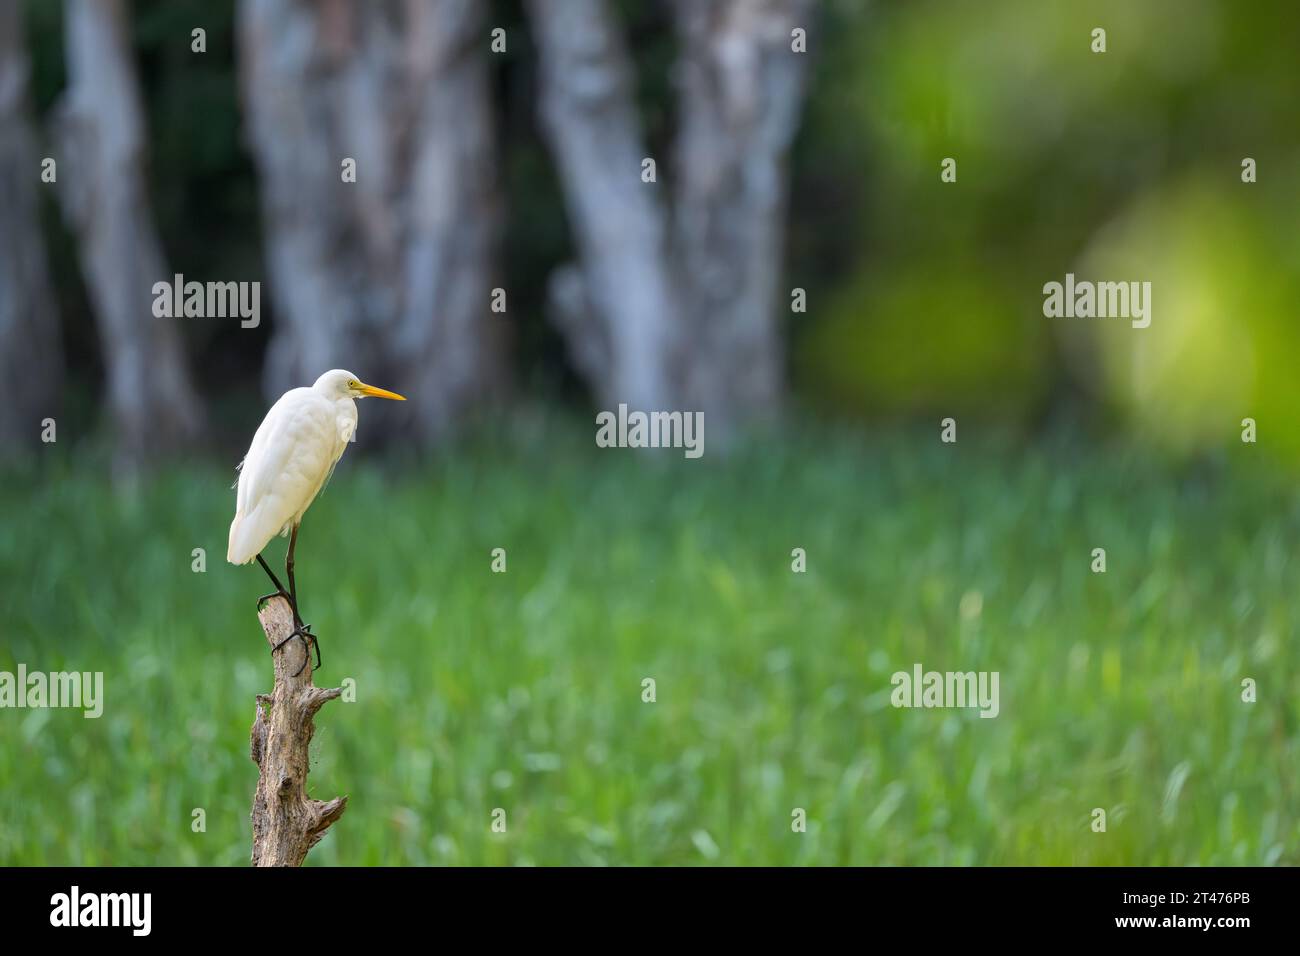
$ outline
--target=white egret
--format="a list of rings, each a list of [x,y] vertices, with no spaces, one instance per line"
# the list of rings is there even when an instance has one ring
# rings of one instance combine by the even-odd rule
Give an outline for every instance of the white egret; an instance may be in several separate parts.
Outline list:
[[[287,392],[272,406],[258,429],[239,469],[236,513],[230,527],[227,561],[239,565],[258,560],[277,590],[268,596],[285,596],[293,611],[295,630],[272,649],[272,653],[297,635],[316,648],[317,663],[320,667],[320,651],[315,637],[299,615],[294,574],[294,554],[298,532],[303,515],[321,490],[356,430],[357,412],[354,400],[368,396],[404,401],[404,396],[363,383],[349,371],[336,369],[322,374],[311,387],[298,387]],[[287,593],[260,553],[274,536],[290,535],[285,565],[289,586]]]

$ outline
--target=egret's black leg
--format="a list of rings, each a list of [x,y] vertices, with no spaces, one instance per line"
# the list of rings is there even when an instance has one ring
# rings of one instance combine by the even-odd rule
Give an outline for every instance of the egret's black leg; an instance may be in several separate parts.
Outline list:
[[[317,661],[315,669],[319,670],[321,666],[321,653],[317,637],[310,632],[310,625],[305,624],[299,614],[296,596],[296,587],[294,571],[295,566],[294,557],[299,526],[295,524],[292,529],[286,556],[286,572],[288,577],[290,589],[290,602],[294,612],[296,625],[295,634],[301,633],[305,642],[309,640],[316,653]]]
[[[285,567],[289,582],[289,588],[290,602],[294,612],[295,623],[301,626],[302,621],[297,608],[295,579],[294,574],[294,554],[298,532],[298,525],[294,525],[292,529],[286,556]]]
[[[277,591],[259,598],[259,603],[274,596],[281,596],[290,597],[290,593],[286,591],[278,578],[268,566],[260,553],[257,556],[257,560],[275,586]]]
[[[319,670],[320,652],[315,636],[310,633],[309,626],[303,623],[298,611],[294,589],[293,564],[293,545],[296,541],[297,528],[295,526],[286,562],[286,566],[290,582],[290,590],[286,591],[280,581],[259,553],[257,560],[278,590],[258,598],[258,603],[269,598],[279,596],[284,597],[290,604],[296,628],[283,640],[272,647],[272,655],[295,637],[302,637],[305,645],[305,653],[303,665],[291,676],[297,676],[306,665],[310,652],[306,645],[308,641],[315,647]]]
[[[273,597],[284,597],[290,604],[296,626],[302,622],[298,612],[294,595],[290,591],[286,591],[280,581],[259,553],[256,558],[275,586],[277,590],[259,597],[257,601],[259,608],[262,602]],[[290,570],[290,579],[292,588],[292,574]],[[273,651],[277,649],[279,645]]]

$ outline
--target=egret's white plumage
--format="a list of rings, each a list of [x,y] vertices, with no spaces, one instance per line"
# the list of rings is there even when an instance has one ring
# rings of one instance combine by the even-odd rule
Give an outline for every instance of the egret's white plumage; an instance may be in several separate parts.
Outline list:
[[[231,522],[227,559],[233,564],[251,563],[274,536],[286,534],[300,523],[304,514],[329,477],[355,431],[357,420],[356,398],[375,396],[401,400],[401,396],[361,383],[351,372],[336,369],[322,374],[311,387],[292,388],[273,405],[260,426],[240,467],[235,518]]]

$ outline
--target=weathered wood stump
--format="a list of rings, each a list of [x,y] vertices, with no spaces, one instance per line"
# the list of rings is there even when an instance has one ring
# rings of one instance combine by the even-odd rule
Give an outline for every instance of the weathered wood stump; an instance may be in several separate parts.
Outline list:
[[[314,731],[314,717],[325,702],[341,696],[342,688],[324,689],[312,686],[312,658],[302,639],[295,639],[273,655],[275,679],[271,695],[258,695],[255,719],[251,729],[251,756],[260,771],[251,814],[253,835],[252,864],[260,867],[301,866],[308,852],[346,809],[347,796],[324,802],[307,797],[306,784],[309,768],[309,747]],[[269,645],[273,646],[286,638],[294,629],[292,610],[287,600],[277,595],[259,606],[258,616]]]

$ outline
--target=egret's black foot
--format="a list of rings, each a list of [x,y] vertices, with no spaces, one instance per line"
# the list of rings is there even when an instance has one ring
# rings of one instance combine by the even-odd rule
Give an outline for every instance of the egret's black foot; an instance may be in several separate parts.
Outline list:
[[[272,647],[271,653],[273,654],[296,637],[302,638],[304,645],[304,659],[302,665],[291,676],[295,677],[302,672],[310,658],[311,652],[314,647],[317,661],[315,669],[319,670],[321,666],[321,658],[319,646],[316,635],[312,634],[310,630],[311,625],[298,621],[293,631],[281,641]]]
[[[263,603],[275,597],[281,597],[285,599],[295,611],[296,617],[296,608],[292,597],[289,592],[283,590],[279,590],[260,596],[257,600],[256,605],[259,610],[262,608]]]
[[[318,640],[316,635],[310,633],[310,625],[301,625],[305,635],[305,638],[310,640],[311,647],[314,651],[316,656],[316,663],[313,670],[319,671],[322,666],[322,659]]]

